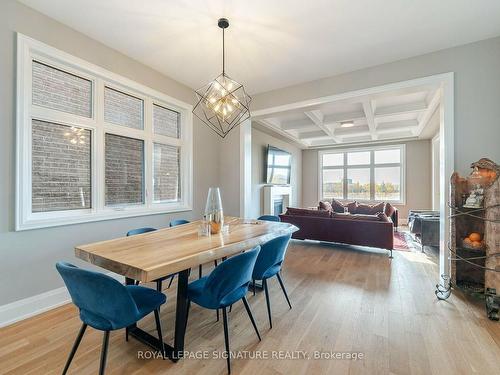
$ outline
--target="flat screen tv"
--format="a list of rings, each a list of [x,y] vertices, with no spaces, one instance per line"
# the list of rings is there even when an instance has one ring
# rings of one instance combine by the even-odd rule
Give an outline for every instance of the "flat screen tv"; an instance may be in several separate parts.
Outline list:
[[[270,145],[269,144],[267,148],[266,159],[266,184],[286,185],[290,184],[291,166],[291,155],[290,153]]]

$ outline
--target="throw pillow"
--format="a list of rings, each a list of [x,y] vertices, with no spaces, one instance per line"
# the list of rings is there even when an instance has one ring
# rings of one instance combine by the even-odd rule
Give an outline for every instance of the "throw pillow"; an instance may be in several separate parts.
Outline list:
[[[286,215],[295,216],[311,216],[329,218],[330,216],[330,211],[322,210],[313,210],[309,209],[297,208],[287,207],[287,210]]]
[[[374,205],[362,204],[357,205],[356,213],[361,214],[374,215],[384,211],[385,204],[386,203],[382,202]]]
[[[384,212],[387,215],[385,216],[391,217],[396,210],[390,203],[386,203],[385,205]]]
[[[377,217],[378,217],[380,221],[389,222],[391,222],[391,220],[385,213],[381,212],[380,211],[377,215]]]
[[[344,206],[342,203],[335,199],[332,199],[332,204],[331,202],[332,210],[335,212],[340,213],[344,213]]]
[[[355,214],[359,212],[357,212],[358,206],[358,202],[356,201],[348,203],[345,206],[347,207],[350,214]]]
[[[326,201],[320,201],[319,204],[318,209],[321,210],[332,211],[332,206],[330,202]]]

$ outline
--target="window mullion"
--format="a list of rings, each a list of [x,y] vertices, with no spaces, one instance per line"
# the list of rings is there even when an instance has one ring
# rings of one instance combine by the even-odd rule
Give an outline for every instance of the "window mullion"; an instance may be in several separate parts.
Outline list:
[[[96,171],[91,174],[95,177],[92,182],[92,187],[93,197],[95,194],[95,199],[92,200],[96,204],[93,210],[99,212],[104,209],[105,203],[105,181],[104,136],[105,132],[104,123],[104,82],[101,78],[96,80],[95,111],[96,126],[95,137],[95,146],[92,151],[92,156],[94,160],[93,166],[95,166],[94,170]]]
[[[148,208],[152,206],[153,202],[153,155],[154,150],[153,139],[153,103],[150,98],[146,98],[144,102],[144,121],[145,143],[144,168],[145,180],[145,204]]]

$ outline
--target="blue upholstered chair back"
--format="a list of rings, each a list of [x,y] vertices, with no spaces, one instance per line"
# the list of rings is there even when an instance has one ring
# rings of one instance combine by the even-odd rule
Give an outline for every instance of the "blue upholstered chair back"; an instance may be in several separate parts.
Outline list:
[[[276,273],[280,269],[286,253],[291,236],[291,234],[287,234],[273,239],[262,245],[261,246],[261,250],[257,259],[256,262],[252,277],[254,279],[261,280],[268,270],[274,267],[276,268]]]
[[[260,245],[253,249],[232,257],[219,264],[211,273],[207,278],[204,290],[207,300],[211,300],[210,304],[215,305],[224,304],[226,298],[231,298],[232,293],[238,293],[241,288],[247,289],[251,279],[253,269],[260,250]]]
[[[157,229],[149,227],[145,227],[143,228],[139,228],[128,231],[126,235],[129,236],[135,235],[156,231]]]
[[[190,221],[183,219],[175,219],[177,220],[172,220],[169,225],[171,227],[178,226],[176,225],[181,225],[185,224],[190,223]]]
[[[100,326],[109,326],[110,329],[120,328],[134,323],[139,315],[137,307],[132,297],[124,285],[118,281],[104,274],[79,268],[69,263],[63,262],[59,262],[55,265],[66,285],[71,296],[73,302],[80,310],[80,314],[83,320],[90,325],[95,326],[93,322]],[[91,321],[91,322],[85,321],[85,318]]]
[[[268,221],[279,222],[281,221],[279,217],[280,216],[268,215],[263,215],[258,218],[258,220]]]

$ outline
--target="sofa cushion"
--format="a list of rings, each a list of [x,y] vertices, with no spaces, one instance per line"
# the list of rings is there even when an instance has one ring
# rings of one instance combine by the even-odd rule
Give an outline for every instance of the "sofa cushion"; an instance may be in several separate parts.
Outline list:
[[[330,211],[330,213],[333,209],[331,203],[327,201],[320,201],[318,207],[319,210],[323,210]]]
[[[381,202],[373,205],[365,204],[358,204],[356,211],[357,214],[363,214],[374,215],[379,213],[380,212],[384,212],[385,203]]]
[[[332,204],[331,202],[332,209],[334,212],[343,213],[344,211],[344,206],[342,203],[335,199],[332,199]]]
[[[307,216],[324,217],[329,218],[330,216],[330,211],[324,210],[314,210],[301,208],[297,208],[287,207],[287,210],[286,215],[295,216]]]
[[[384,212],[387,215],[385,216],[391,217],[396,210],[394,206],[393,207],[390,203],[386,203],[385,205]]]
[[[359,214],[350,214],[346,215],[344,214],[332,213],[332,218],[336,219],[347,220],[352,220],[373,221],[381,221],[381,220],[377,215]]]

